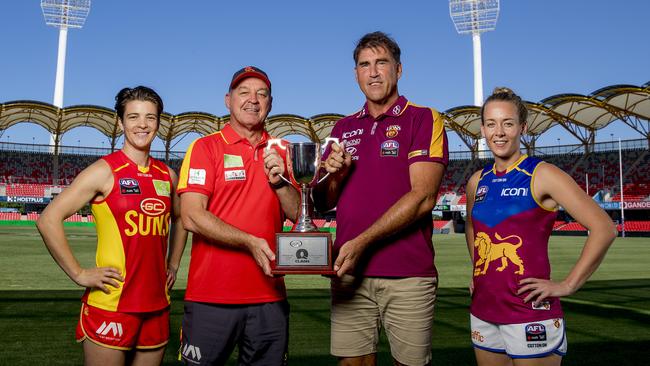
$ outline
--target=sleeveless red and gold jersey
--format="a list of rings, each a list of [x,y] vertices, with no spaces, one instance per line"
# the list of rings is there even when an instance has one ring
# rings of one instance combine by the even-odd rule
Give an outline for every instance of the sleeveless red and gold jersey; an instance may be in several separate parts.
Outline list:
[[[122,150],[103,157],[112,170],[114,182],[111,192],[102,200],[91,202],[92,212],[95,218],[98,241],[97,245],[96,262],[97,267],[114,267],[120,271],[124,279],[118,288],[108,286],[111,291],[107,294],[97,289],[87,289],[82,300],[90,305],[110,311],[127,312],[146,312],[159,310],[169,306],[169,297],[166,287],[166,258],[168,235],[170,228],[171,192],[171,180],[168,169],[163,163],[152,158],[147,168],[139,167],[122,152]]]

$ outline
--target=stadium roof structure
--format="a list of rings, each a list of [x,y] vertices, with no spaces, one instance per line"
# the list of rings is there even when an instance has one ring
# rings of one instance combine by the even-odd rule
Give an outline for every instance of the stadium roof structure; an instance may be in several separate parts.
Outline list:
[[[650,81],[641,86],[629,85],[613,85],[599,89],[588,95],[572,94],[560,94],[548,97],[538,102],[525,101],[529,113],[528,124],[528,134],[522,138],[522,143],[530,150],[534,150],[536,139],[555,125],[560,125],[584,144],[585,152],[591,151],[595,140],[595,132],[613,122],[620,120],[646,138],[650,148]],[[60,109],[50,104],[36,101],[12,101],[0,105],[0,133],[17,123],[30,122],[40,125],[55,136],[55,155],[62,135],[75,127],[84,126],[94,128],[109,138],[113,149],[121,132],[118,126],[116,112],[108,108],[90,105],[71,106]],[[172,141],[192,132],[204,135],[220,130],[230,119],[229,115],[221,117],[203,112],[187,112],[175,115],[162,113],[158,137],[163,141],[168,155],[173,146]],[[334,125],[344,115],[329,113],[316,115],[308,118],[290,114],[273,115],[267,119],[267,131],[276,136],[301,135],[313,141],[323,141],[330,133]],[[446,128],[457,133],[471,151],[477,152],[478,147],[477,140],[481,137],[480,126],[480,106],[458,106],[441,113]]]

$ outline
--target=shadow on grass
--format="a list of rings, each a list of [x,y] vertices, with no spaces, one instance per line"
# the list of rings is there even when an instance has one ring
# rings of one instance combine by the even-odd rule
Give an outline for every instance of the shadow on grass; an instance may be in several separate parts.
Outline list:
[[[562,365],[633,365],[646,363],[650,347],[649,316],[634,309],[647,309],[650,301],[650,280],[606,281],[590,283],[570,299],[580,300],[579,303],[566,301],[564,305],[568,327],[569,351]],[[74,332],[79,313],[81,290],[61,291],[0,291],[0,347],[2,354],[0,365],[82,365],[82,349],[74,340]],[[337,360],[329,355],[329,291],[324,289],[288,290],[291,309],[289,359],[290,365],[334,365]],[[434,365],[475,365],[468,332],[468,315],[469,297],[466,289],[443,288],[439,291],[432,347]],[[171,338],[165,354],[164,365],[178,365],[179,330],[183,312],[182,290],[174,290],[172,294],[171,323]],[[383,336],[378,351],[379,365],[391,365],[389,349]],[[237,364],[233,360],[228,365]]]

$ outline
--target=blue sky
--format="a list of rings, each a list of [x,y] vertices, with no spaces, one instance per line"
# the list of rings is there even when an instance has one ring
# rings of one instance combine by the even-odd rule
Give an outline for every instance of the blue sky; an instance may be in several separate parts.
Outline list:
[[[94,0],[84,29],[69,31],[64,106],[89,104],[112,107],[115,93],[124,86],[147,85],[157,90],[165,100],[165,111],[174,114],[191,111],[203,111],[221,116],[228,113],[222,100],[232,73],[242,66],[253,64],[265,70],[273,82],[274,105],[270,115],[288,113],[309,117],[323,113],[349,114],[360,108],[364,100],[354,79],[351,53],[357,40],[368,31],[382,30],[393,36],[401,46],[404,71],[399,87],[400,92],[416,103],[445,111],[453,106],[473,104],[472,37],[457,34],[450,18],[447,0],[411,1],[259,1],[157,0]],[[484,87],[485,96],[496,86],[510,86],[526,100],[535,101],[560,93],[588,94],[602,87],[615,84],[641,85],[650,80],[650,44],[647,27],[650,2],[643,0],[613,2],[604,0],[546,1],[502,0],[497,29],[482,36]],[[0,103],[25,99],[52,102],[56,65],[58,30],[45,25],[38,0],[4,1],[0,18],[0,30],[3,40],[0,62]],[[18,124],[2,134],[1,141],[48,143],[48,135],[44,129],[30,124]],[[102,134],[87,128],[79,128],[63,136],[64,145],[98,145]],[[597,133],[597,141],[608,141],[612,138],[641,138],[638,134],[619,121]],[[540,138],[538,145],[576,143],[559,125]],[[460,140],[450,132],[450,150],[459,150]],[[192,138],[185,138],[175,149],[184,149]]]

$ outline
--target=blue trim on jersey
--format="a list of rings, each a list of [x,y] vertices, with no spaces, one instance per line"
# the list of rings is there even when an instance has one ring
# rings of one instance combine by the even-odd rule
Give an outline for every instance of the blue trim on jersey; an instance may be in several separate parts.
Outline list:
[[[533,196],[531,185],[533,172],[537,165],[542,162],[539,158],[525,156],[519,163],[508,169],[505,174],[497,176],[495,172],[494,164],[484,167],[478,182],[472,214],[472,219],[479,221],[489,227],[494,227],[510,217],[535,208],[539,207]]]

